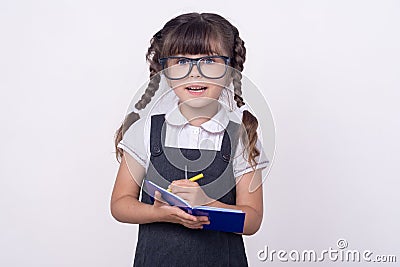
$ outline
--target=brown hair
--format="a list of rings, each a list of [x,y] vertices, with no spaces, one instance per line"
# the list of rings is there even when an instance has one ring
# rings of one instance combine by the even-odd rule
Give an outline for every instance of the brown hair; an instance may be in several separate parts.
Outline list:
[[[160,79],[160,75],[155,75],[163,69],[158,60],[163,57],[180,54],[222,54],[222,51],[226,51],[231,59],[230,65],[235,71],[231,73],[233,74],[234,98],[239,108],[244,105],[241,86],[242,72],[246,56],[246,49],[244,45],[244,41],[239,37],[238,29],[223,17],[219,15],[211,13],[186,13],[178,16],[167,22],[164,27],[160,30],[151,38],[149,47],[146,56],[150,71],[150,81],[144,93],[139,101],[135,104],[135,108],[139,110],[144,109],[159,88]],[[256,147],[258,120],[246,109],[243,113],[242,122],[244,130],[240,126],[242,140],[248,152],[248,161],[254,169],[256,163],[255,159],[260,153]],[[123,150],[117,147],[127,129],[136,121],[140,118],[138,113],[132,112],[127,115],[124,121],[115,134],[115,140],[116,156],[118,161],[122,158]]]

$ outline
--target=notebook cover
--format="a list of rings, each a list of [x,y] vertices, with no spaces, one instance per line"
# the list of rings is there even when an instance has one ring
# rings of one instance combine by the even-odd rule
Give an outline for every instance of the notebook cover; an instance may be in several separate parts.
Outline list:
[[[244,223],[245,217],[245,213],[239,210],[228,209],[204,206],[191,207],[188,202],[176,195],[148,180],[144,180],[144,185],[146,188],[146,192],[154,199],[154,194],[156,190],[160,192],[163,199],[171,205],[173,206],[177,206],[189,213],[198,216],[208,216],[210,221],[209,225],[204,224],[202,229],[228,232],[243,233]]]

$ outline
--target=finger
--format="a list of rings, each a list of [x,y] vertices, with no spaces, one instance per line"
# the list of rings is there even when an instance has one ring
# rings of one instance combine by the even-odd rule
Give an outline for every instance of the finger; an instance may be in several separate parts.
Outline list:
[[[186,193],[191,193],[195,191],[196,187],[187,186],[171,185],[170,187],[172,192],[175,194]]]
[[[179,220],[181,224],[185,224],[190,225],[194,227],[198,227],[204,225],[204,224],[207,225],[211,223],[207,220],[208,221],[193,221],[185,219],[180,217],[176,217],[177,219],[178,220]]]
[[[181,218],[179,219],[178,217],[179,223],[188,225],[192,227],[199,227],[203,225],[202,223],[190,221],[190,220],[181,219]]]
[[[187,201],[188,201],[193,197],[190,197],[194,195],[193,194],[192,192],[174,192],[174,194],[178,195],[178,196]]]
[[[198,221],[192,221],[194,220],[184,218],[179,216],[180,215],[174,214],[173,215],[174,219],[172,220],[177,223],[190,225],[194,227],[196,227],[200,225],[202,225],[203,224]]]
[[[190,214],[177,207],[174,208],[176,208],[175,211],[175,215],[183,219],[190,221],[196,222],[198,221],[197,217]]]
[[[157,206],[161,206],[166,205],[166,203],[163,199],[160,192],[159,191],[155,191],[154,198],[154,203],[153,205]]]
[[[175,222],[179,223],[186,226],[186,227],[193,228],[202,228],[202,225],[204,224],[208,224],[211,222],[203,222],[197,221],[197,222],[185,219],[180,217],[176,215],[174,215],[175,217]]]
[[[172,181],[172,183],[183,184],[189,181],[190,183],[190,180],[188,179],[179,179]]]
[[[183,179],[179,180],[175,180],[171,182],[171,185],[174,185],[184,187],[192,187],[198,185],[198,183],[196,182],[191,181],[188,179]]]
[[[179,186],[184,187],[192,187],[198,185],[198,183],[196,182],[191,181],[188,179],[183,179],[179,180],[175,180],[170,184]]]
[[[188,224],[182,223],[182,225],[188,228],[193,229],[203,229],[203,226],[201,225],[197,226],[193,226]]]
[[[184,224],[191,227],[197,228],[202,226],[204,224],[200,222],[196,222],[192,221],[177,217],[177,221],[181,224]]]
[[[154,199],[157,201],[161,202],[162,197],[159,191],[155,191],[154,195]]]
[[[197,216],[197,218],[200,222],[204,223],[205,222],[209,222],[209,220],[208,216]]]

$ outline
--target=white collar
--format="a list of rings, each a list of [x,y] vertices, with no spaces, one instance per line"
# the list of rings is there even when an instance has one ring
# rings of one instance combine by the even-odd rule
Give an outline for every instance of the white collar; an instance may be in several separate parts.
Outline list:
[[[218,110],[216,114],[209,120],[201,124],[200,127],[209,132],[214,133],[221,132],[225,130],[230,120],[227,112],[221,103],[219,105]],[[179,99],[177,96],[174,100],[173,108],[168,111],[165,116],[165,119],[169,124],[177,126],[183,126],[187,124],[190,125],[188,120],[184,116],[181,112],[179,108]]]

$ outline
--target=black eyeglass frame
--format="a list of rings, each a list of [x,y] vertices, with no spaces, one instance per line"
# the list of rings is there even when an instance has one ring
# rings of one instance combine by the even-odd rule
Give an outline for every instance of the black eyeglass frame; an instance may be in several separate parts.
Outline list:
[[[229,65],[230,61],[230,57],[224,56],[214,55],[210,55],[212,56],[207,56],[196,58],[190,58],[178,56],[174,56],[164,57],[159,59],[159,62],[162,66],[163,72],[166,77],[171,80],[178,80],[186,78],[191,72],[193,68],[193,63],[195,63],[198,69],[198,70],[202,76],[208,79],[219,79],[225,76],[226,73],[228,68],[226,67]],[[165,70],[165,64],[168,59],[185,59],[190,61],[190,67],[188,72],[185,76],[178,78],[172,78],[167,75],[164,70]],[[225,64],[225,70],[223,74],[221,76],[217,77],[210,77],[204,74],[201,70],[200,65],[200,60],[204,59],[208,59],[206,58],[220,58],[224,60]]]

